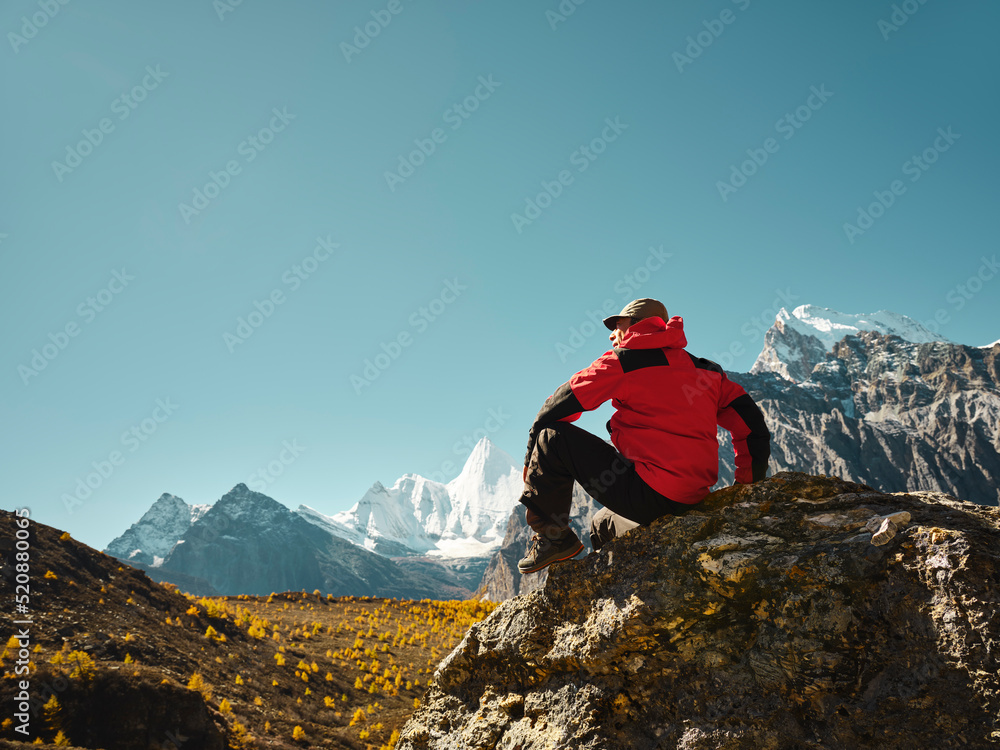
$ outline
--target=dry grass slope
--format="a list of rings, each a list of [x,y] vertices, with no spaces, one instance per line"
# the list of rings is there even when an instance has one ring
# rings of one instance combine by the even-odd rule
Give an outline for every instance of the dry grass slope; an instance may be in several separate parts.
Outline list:
[[[81,747],[269,747],[392,748],[398,731],[419,703],[436,665],[461,639],[471,624],[486,617],[494,605],[475,601],[410,601],[324,596],[319,591],[275,593],[268,597],[203,598],[183,595],[172,586],[154,583],[145,575],[44,525],[33,525],[31,572],[32,615],[31,672],[33,708],[30,741],[79,743]],[[16,639],[9,640],[0,656],[0,701],[13,705]],[[15,748],[24,737],[16,733],[8,712],[0,726],[0,742]],[[13,539],[13,516],[5,511],[0,518],[4,537]],[[12,614],[0,613],[3,633],[15,632]]]

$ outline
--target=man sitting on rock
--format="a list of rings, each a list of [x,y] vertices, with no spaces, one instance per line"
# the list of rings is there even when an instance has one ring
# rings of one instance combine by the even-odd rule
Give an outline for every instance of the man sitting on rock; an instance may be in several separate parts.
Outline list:
[[[584,546],[569,524],[574,479],[603,507],[591,521],[591,540],[595,551],[616,535],[665,515],[682,513],[703,499],[717,480],[718,458],[717,424],[730,431],[735,451],[736,483],[751,483],[765,478],[770,451],[770,435],[761,410],[741,386],[730,381],[717,363],[688,354],[681,316],[669,318],[664,304],[654,299],[637,299],[603,322],[612,332],[613,348],[558,388],[544,403],[530,430],[523,475],[525,487],[519,501],[527,507],[526,520],[535,533],[530,548],[518,565],[520,573],[531,573],[578,554]],[[610,398],[616,411],[608,423],[611,444],[570,423],[583,412],[595,409]]]

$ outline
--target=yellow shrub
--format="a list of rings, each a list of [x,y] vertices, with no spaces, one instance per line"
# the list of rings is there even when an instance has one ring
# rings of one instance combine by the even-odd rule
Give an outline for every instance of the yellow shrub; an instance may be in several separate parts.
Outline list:
[[[253,736],[248,733],[246,727],[240,723],[234,721],[231,728],[230,748],[245,748],[251,746],[254,741]]]
[[[188,689],[194,690],[199,692],[204,696],[207,701],[211,696],[211,690],[199,673],[194,672],[187,685]]]
[[[48,701],[43,705],[43,717],[46,727],[51,731],[57,731],[61,725],[60,712],[61,714],[61,707],[55,695],[52,695]]]
[[[88,653],[81,651],[72,651],[64,657],[63,663],[72,666],[70,677],[74,678],[78,677],[85,680],[91,678],[95,673],[95,665],[93,660]]]

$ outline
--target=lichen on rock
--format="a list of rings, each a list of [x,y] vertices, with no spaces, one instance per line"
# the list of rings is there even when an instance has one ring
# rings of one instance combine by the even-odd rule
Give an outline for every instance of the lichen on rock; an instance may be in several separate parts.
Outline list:
[[[1000,515],[996,510],[936,495],[885,494],[834,478],[784,472],[759,484],[721,489],[682,516],[665,518],[634,530],[583,560],[552,566],[544,589],[508,600],[468,632],[463,642],[440,664],[422,704],[402,732],[397,748],[501,748],[527,750],[555,748],[853,748],[988,747],[1000,742],[1000,618],[995,616],[1000,586]],[[896,535],[876,547],[866,523],[895,518]]]

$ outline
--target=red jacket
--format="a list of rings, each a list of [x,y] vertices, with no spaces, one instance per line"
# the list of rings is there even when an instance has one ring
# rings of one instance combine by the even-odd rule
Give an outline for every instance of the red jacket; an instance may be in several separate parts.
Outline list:
[[[537,430],[555,420],[572,421],[610,399],[616,410],[609,423],[612,444],[635,465],[639,476],[654,490],[675,501],[691,505],[702,500],[718,479],[717,424],[731,432],[736,455],[736,482],[747,484],[765,477],[770,450],[770,434],[758,407],[742,387],[728,379],[719,364],[686,353],[682,317],[674,316],[666,325],[660,317],[647,318],[629,327],[620,347],[614,348],[576,374],[550,397],[539,413],[530,433],[527,463],[532,451]]]

